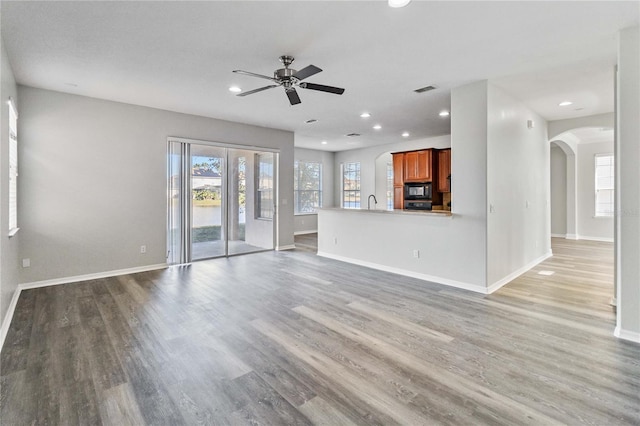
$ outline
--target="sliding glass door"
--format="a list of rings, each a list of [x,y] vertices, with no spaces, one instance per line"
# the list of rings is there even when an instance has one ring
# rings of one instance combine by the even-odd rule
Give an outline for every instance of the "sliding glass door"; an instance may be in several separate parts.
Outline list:
[[[168,214],[168,262],[172,264],[186,263],[191,261],[274,249],[275,189],[278,154],[273,152],[243,149],[197,141],[170,139],[168,153],[169,191]]]
[[[225,148],[211,146],[191,144],[191,171],[190,175],[191,185],[190,201],[191,205],[191,260],[196,260],[222,256],[226,254],[225,248],[224,215],[226,211],[227,198],[225,180],[226,176],[225,169]]]

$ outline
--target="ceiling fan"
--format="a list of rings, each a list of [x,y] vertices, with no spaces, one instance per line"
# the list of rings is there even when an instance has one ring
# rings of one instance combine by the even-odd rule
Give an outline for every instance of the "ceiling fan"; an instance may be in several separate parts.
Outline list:
[[[289,67],[294,60],[292,56],[283,55],[279,57],[280,62],[284,65],[284,68],[278,69],[274,72],[274,76],[272,77],[241,70],[235,70],[232,72],[240,74],[271,80],[274,84],[237,94],[237,96],[245,96],[280,86],[284,87],[286,93],[291,105],[301,104],[301,101],[296,90],[296,87],[341,95],[345,89],[336,87],[306,82],[301,81],[322,71],[323,70],[313,65],[310,65],[300,70],[290,69]]]

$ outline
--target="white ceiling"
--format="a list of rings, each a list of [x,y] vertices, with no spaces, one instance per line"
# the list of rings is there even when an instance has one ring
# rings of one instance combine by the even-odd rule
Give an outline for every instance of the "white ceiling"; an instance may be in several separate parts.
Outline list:
[[[439,111],[450,107],[450,88],[487,78],[519,98],[548,120],[583,116],[613,111],[613,69],[616,59],[616,33],[622,28],[639,24],[639,2],[552,2],[414,1],[403,9],[388,8],[385,1],[311,1],[107,2],[14,2],[1,0],[2,36],[17,80],[20,84],[116,101],[294,131],[296,146],[337,151],[400,141],[402,131],[409,131],[411,140],[450,133],[449,119],[437,116]],[[285,53],[295,57],[294,70],[313,64],[325,70],[307,81],[346,88],[344,96],[298,89],[303,104],[290,106],[281,87],[239,98],[227,89],[236,84],[246,91],[266,85],[267,81],[231,73],[235,68],[268,75],[281,66],[277,58]],[[417,95],[413,90],[430,84],[438,87],[433,91]],[[363,134],[358,139],[343,136],[352,131]],[[575,102],[569,107],[557,106],[563,99]],[[369,119],[358,117],[363,110],[373,114]],[[378,131],[371,129],[376,122],[384,127]],[[311,118],[319,120],[312,125],[303,122]]]

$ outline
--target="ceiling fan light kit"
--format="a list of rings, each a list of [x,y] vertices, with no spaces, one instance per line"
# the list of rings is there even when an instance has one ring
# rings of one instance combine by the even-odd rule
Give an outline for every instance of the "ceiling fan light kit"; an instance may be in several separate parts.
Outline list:
[[[283,55],[279,59],[284,66],[284,68],[277,69],[272,77],[241,70],[233,70],[234,73],[270,80],[273,84],[249,91],[237,94],[242,97],[280,86],[283,87],[291,105],[301,104],[301,101],[295,87],[312,90],[341,95],[343,94],[345,89],[336,87],[306,82],[301,81],[316,74],[323,70],[313,65],[308,66],[299,70],[288,68],[294,60],[293,56]]]

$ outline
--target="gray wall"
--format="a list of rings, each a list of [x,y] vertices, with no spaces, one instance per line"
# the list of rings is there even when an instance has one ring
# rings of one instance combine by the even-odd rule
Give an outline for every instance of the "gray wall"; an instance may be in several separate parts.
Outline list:
[[[577,163],[577,172],[578,176],[577,185],[577,214],[578,218],[577,223],[578,238],[585,239],[613,241],[614,227],[614,221],[613,217],[595,217],[595,154],[613,154],[613,141],[609,142],[587,143],[578,144]]]
[[[487,233],[487,275],[488,287],[502,281],[537,261],[550,254],[549,176],[549,147],[546,121],[512,96],[489,83],[488,88],[487,139],[487,200],[488,204]],[[534,128],[528,128],[527,120],[533,120]]]
[[[557,236],[565,237],[567,230],[567,164],[567,157],[563,150],[556,145],[552,143],[550,151],[550,199],[551,221],[551,234]]]
[[[0,78],[1,82],[0,93],[0,112],[1,116],[0,141],[0,243],[0,321],[4,321],[11,300],[19,282],[19,245],[23,230],[10,238],[7,237],[9,219],[8,215],[9,163],[8,159],[9,149],[9,125],[8,121],[9,109],[7,102],[10,97],[14,99],[16,107],[20,107],[17,97],[17,88],[13,73],[1,38],[0,36],[1,63]],[[21,199],[18,199],[18,227],[24,227],[20,214],[25,210]],[[20,132],[21,115],[19,119],[18,143],[22,144],[22,136]],[[23,172],[23,161],[19,156],[19,174]],[[22,186],[22,175],[19,176],[18,186]],[[2,324],[8,328],[9,324]]]
[[[332,152],[299,148],[295,148],[294,153],[295,160],[310,161],[322,163],[322,184],[323,208],[334,207],[334,153]],[[295,215],[294,220],[294,230],[296,234],[300,234],[317,232],[317,214],[303,214]]]
[[[31,258],[31,268],[21,270],[21,281],[25,283],[164,263],[166,259],[166,216],[167,206],[166,171],[167,137],[172,136],[226,143],[280,149],[279,248],[293,245],[293,212],[292,199],[293,177],[293,133],[259,127],[20,86],[21,172],[21,239],[20,258]],[[147,254],[141,254],[139,249],[142,244],[147,245]]]

